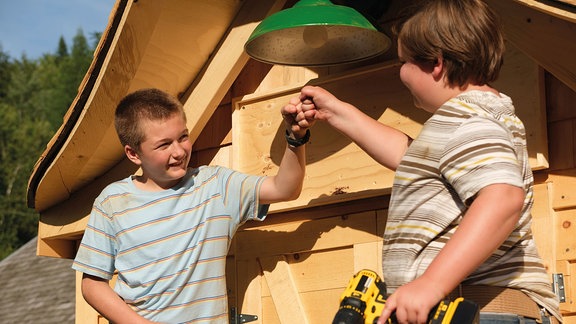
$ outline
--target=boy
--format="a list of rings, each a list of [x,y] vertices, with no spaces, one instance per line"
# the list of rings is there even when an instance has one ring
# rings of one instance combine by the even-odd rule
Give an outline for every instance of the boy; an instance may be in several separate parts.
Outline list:
[[[530,228],[533,199],[533,180],[526,148],[524,126],[515,114],[511,99],[488,85],[497,78],[503,59],[504,43],[497,17],[482,0],[432,0],[424,3],[420,10],[403,24],[398,35],[398,56],[401,63],[400,78],[412,95],[416,106],[432,114],[417,138],[412,139],[399,131],[384,125],[318,87],[304,86],[299,97],[291,100],[288,106],[302,108],[307,117],[325,121],[353,140],[374,159],[395,172],[386,228],[384,233],[383,272],[390,294],[378,323],[384,323],[394,311],[399,323],[426,323],[429,312],[442,298],[463,296],[481,305],[480,323],[538,323],[560,320],[558,301],[552,291],[548,277],[536,250]]]
[[[118,105],[115,114],[115,127],[128,159],[141,168],[142,176],[135,175],[108,185],[95,201],[83,239],[73,265],[74,269],[83,273],[82,292],[85,300],[112,323],[228,323],[225,272],[225,260],[232,237],[240,225],[248,220],[264,220],[270,203],[295,199],[300,195],[305,169],[305,144],[309,137],[308,122],[302,118],[303,113],[295,108],[283,108],[282,113],[288,126],[287,135],[288,145],[276,176],[268,177],[242,174],[222,167],[213,166],[189,167],[192,145],[186,125],[186,118],[181,102],[164,92],[156,89],[143,89],[128,95]],[[109,281],[117,271],[117,280],[114,290],[109,286]]]

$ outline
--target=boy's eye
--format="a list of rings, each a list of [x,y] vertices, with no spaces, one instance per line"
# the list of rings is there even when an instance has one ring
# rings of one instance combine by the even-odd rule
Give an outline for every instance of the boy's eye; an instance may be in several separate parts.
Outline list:
[[[189,137],[189,135],[187,134],[185,134],[180,137],[180,142],[187,141]]]

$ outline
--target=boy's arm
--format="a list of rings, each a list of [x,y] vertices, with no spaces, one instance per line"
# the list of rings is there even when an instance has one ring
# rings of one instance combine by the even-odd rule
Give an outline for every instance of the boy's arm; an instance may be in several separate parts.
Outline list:
[[[265,179],[260,190],[260,204],[268,204],[276,202],[292,200],[298,198],[302,189],[302,183],[304,180],[304,175],[306,168],[305,145],[294,147],[286,145],[286,150],[283,157],[276,175]]]
[[[281,108],[281,111],[286,129],[287,136],[301,143],[296,146],[287,144],[278,172],[275,176],[267,177],[260,188],[259,199],[261,204],[268,204],[276,202],[287,201],[295,199],[300,195],[302,189],[306,163],[305,152],[305,144],[302,139],[306,136],[309,136],[309,129],[314,123],[313,118],[307,118],[302,110],[302,104],[293,100],[289,104]]]
[[[268,204],[276,202],[287,201],[298,198],[302,189],[303,181],[305,173],[305,145],[294,147],[286,144],[286,149],[280,164],[278,172],[275,176],[267,177],[261,185],[259,198],[261,204]],[[297,138],[302,138],[298,135],[293,135]]]
[[[429,310],[445,296],[455,289],[462,281],[488,258],[507,238],[516,226],[520,216],[525,196],[524,189],[506,184],[492,184],[480,190],[476,198],[464,216],[457,230],[433,261],[421,277],[397,289],[387,300],[386,306],[378,323],[383,323],[395,308],[398,320],[408,318],[412,320],[419,318],[422,323],[426,321]]]
[[[395,171],[412,140],[408,135],[396,129],[386,125],[369,116],[356,107],[349,103],[342,101],[326,90],[320,87],[314,86],[306,86],[301,89],[301,94],[298,99],[302,101],[302,109],[307,118],[325,121],[331,126],[349,138],[376,161],[382,165]]]
[[[83,274],[81,288],[83,296],[87,302],[103,316],[110,321],[117,324],[128,323],[141,324],[148,324],[152,322],[142,317],[132,310],[113,290],[109,285],[108,280],[86,274]]]

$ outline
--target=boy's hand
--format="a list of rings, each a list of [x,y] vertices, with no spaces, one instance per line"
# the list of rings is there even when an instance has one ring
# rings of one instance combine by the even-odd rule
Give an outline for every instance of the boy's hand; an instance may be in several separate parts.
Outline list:
[[[300,137],[304,136],[306,130],[314,124],[314,116],[311,114],[305,114],[302,109],[303,101],[302,103],[298,97],[295,97],[290,99],[289,103],[282,108],[281,113],[286,124],[288,129],[296,136]]]
[[[427,323],[429,314],[431,310],[437,303],[441,301],[444,296],[439,291],[435,283],[428,282],[421,277],[399,288],[387,298],[385,307],[378,321],[378,324],[384,324],[394,311],[398,323]]]

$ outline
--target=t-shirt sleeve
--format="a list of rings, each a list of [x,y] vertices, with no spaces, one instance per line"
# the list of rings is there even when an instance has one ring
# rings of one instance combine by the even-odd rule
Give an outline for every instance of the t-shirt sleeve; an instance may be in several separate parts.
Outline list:
[[[440,162],[440,170],[444,178],[455,190],[462,201],[468,205],[481,188],[494,184],[509,184],[514,186],[523,187],[522,167],[515,152],[512,136],[507,129],[496,121],[481,117],[473,117],[464,122],[451,137],[446,146]]]
[[[246,174],[222,167],[219,172],[222,186],[223,200],[226,207],[230,211],[232,215],[239,215],[239,223],[243,223],[249,220],[264,220],[268,212],[269,204],[260,204],[259,199],[259,194],[260,188],[265,177]]]
[[[86,229],[76,256],[73,263],[72,268],[78,271],[108,280],[112,278],[115,269],[114,264],[115,256],[117,251],[111,215],[106,212],[102,205],[97,199],[93,206]]]

